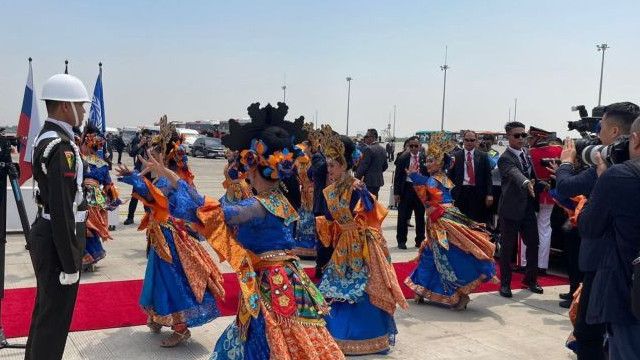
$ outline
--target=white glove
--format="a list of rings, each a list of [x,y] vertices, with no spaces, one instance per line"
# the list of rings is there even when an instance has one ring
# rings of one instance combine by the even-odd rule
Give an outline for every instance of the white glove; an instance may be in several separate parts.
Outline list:
[[[63,272],[61,272],[59,278],[60,283],[63,285],[71,285],[79,281],[79,272],[76,272],[72,274],[68,274]]]

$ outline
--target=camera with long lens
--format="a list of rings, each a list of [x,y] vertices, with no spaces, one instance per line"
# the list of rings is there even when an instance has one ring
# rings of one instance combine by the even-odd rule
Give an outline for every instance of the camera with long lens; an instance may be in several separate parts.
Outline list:
[[[626,136],[621,137],[612,144],[608,145],[602,145],[601,141],[596,135],[600,129],[600,122],[606,111],[606,106],[598,106],[593,108],[590,117],[584,105],[573,106],[571,111],[578,111],[580,116],[580,120],[568,122],[568,131],[575,130],[581,133],[582,138],[574,140],[576,150],[578,157],[584,165],[591,166],[596,166],[596,154],[600,154],[602,158],[609,166],[615,164],[621,163],[629,159],[629,154],[628,150],[629,140]]]
[[[572,111],[578,111],[581,120],[569,121],[567,125],[569,131],[574,130],[578,131],[582,137],[581,139],[575,139],[576,152],[582,164],[589,166],[596,166],[596,154],[599,153],[602,158],[609,166],[621,163],[629,159],[629,138],[626,136],[621,137],[610,145],[604,145],[596,135],[600,130],[600,122],[606,111],[606,106],[597,106],[592,109],[590,117],[584,105],[578,105],[571,108]]]
[[[575,130],[579,132],[581,136],[586,137],[590,134],[594,134],[599,132],[600,121],[604,115],[606,108],[605,106],[597,106],[593,108],[591,116],[590,117],[584,105],[578,105],[571,108],[572,111],[578,111],[580,116],[580,120],[574,121],[568,121],[568,130],[570,131]]]
[[[596,154],[600,154],[602,159],[609,165],[618,164],[630,159],[629,158],[629,140],[628,136],[623,136],[616,140],[613,144],[607,145],[602,145],[599,139],[580,139],[575,142],[576,152],[583,163],[590,166],[596,166]]]

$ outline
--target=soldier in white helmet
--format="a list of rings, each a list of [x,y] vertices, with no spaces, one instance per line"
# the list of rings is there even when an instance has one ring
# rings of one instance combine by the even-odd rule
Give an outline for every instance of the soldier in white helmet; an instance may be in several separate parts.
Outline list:
[[[39,190],[36,198],[39,208],[38,215],[29,234],[29,249],[37,280],[37,295],[30,329],[25,358],[29,360],[62,359],[77,294],[81,263],[85,245],[85,233],[86,203],[83,198],[81,184],[83,177],[83,166],[78,148],[74,142],[73,126],[81,126],[85,113],[84,103],[90,102],[86,88],[78,78],[67,74],[56,74],[43,85],[42,99],[46,102],[48,116],[38,137],[34,149],[32,165],[33,175]]]

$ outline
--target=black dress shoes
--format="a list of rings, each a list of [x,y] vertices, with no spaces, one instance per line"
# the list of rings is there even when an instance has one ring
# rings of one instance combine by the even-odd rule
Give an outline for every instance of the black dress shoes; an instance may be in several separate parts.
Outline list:
[[[127,218],[123,223],[123,225],[130,225],[134,223],[134,220],[132,219]]]
[[[569,309],[572,303],[572,301],[570,300],[564,300],[560,302],[559,305],[562,308]]]
[[[543,289],[537,282],[533,283],[523,282],[523,283],[526,287],[528,289],[532,292],[537,294],[541,294],[543,293]]]
[[[500,296],[507,298],[511,298],[513,296],[510,287],[506,285],[502,285],[499,291]]]
[[[398,247],[399,249],[406,250],[407,248],[406,244],[399,244]]]
[[[573,298],[573,294],[569,293],[561,293],[560,295],[559,293],[559,298],[563,300],[571,300]]]

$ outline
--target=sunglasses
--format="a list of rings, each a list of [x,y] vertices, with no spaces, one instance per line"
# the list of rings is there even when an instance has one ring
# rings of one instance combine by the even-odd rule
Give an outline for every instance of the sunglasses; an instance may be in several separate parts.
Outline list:
[[[476,142],[476,139],[464,139],[465,142]]]
[[[417,145],[413,144],[415,145],[409,145],[410,148],[419,148],[420,146],[421,145]]]
[[[525,133],[520,133],[518,134],[512,134],[513,137],[517,139],[519,138],[523,139],[528,137],[529,136]]]

